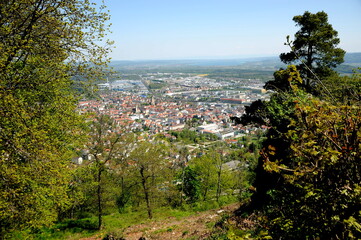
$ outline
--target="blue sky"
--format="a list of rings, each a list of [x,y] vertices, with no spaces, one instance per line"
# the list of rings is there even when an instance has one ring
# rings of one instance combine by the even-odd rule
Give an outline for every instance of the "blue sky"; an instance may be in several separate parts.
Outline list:
[[[283,52],[287,52],[288,48],[283,44],[287,35],[293,36],[297,29],[292,19],[294,15],[302,15],[306,10],[313,13],[324,10],[329,15],[329,21],[338,32],[341,40],[340,47],[349,52],[361,52],[361,0],[233,0],[104,0],[111,14],[112,32],[108,37],[116,42],[111,56],[113,60],[175,59],[230,58],[265,56],[276,56]]]

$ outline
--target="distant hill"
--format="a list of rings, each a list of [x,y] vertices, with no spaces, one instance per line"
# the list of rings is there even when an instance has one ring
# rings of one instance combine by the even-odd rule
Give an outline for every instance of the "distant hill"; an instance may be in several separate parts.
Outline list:
[[[345,58],[344,57],[345,61],[344,63],[347,64],[358,64],[358,66],[361,66],[361,53],[357,52],[359,53],[346,53]]]
[[[186,60],[188,59],[182,60],[142,60],[126,61],[128,60],[112,61],[109,66],[116,67],[146,67],[155,66],[159,67],[172,66],[239,66],[247,63],[270,62],[279,61],[277,57],[264,57],[262,58],[244,58],[234,59],[192,59]]]
[[[274,71],[282,67],[284,68],[285,64],[280,61],[278,56],[271,57],[244,58],[234,59],[206,59],[172,60],[154,60],[118,61],[111,61],[110,66],[117,70],[163,70],[167,69],[168,70],[203,69],[226,68],[236,68],[245,70]],[[361,53],[346,53],[345,58],[345,62],[336,69],[341,73],[346,73],[344,74],[352,73],[352,69],[356,67],[361,67]]]
[[[347,74],[352,74],[354,69],[360,67],[361,67],[361,53],[346,53],[344,60],[344,63],[337,67],[336,69],[340,74],[344,74],[349,75]]]

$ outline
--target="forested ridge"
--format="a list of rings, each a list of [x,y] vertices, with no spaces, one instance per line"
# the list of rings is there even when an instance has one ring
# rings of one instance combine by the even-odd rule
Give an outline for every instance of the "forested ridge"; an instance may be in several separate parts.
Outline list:
[[[197,235],[196,229],[183,231],[179,239],[361,239],[361,172],[360,168],[361,128],[361,70],[356,68],[353,75],[341,76],[335,69],[344,61],[345,51],[338,47],[340,41],[325,12],[306,12],[293,18],[299,30],[292,36],[285,39],[289,52],[280,54],[280,59],[287,67],[274,71],[273,79],[265,83],[265,89],[272,92],[270,100],[253,102],[241,118],[235,118],[235,124],[252,125],[255,130],[232,143],[217,140],[216,135],[205,135],[191,130],[198,121],[188,122],[184,130],[155,135],[130,131],[120,126],[109,116],[90,111],[80,114],[77,104],[81,98],[98,98],[92,84],[107,77],[107,55],[111,49],[111,41],[105,40],[108,32],[109,16],[105,6],[93,4],[86,0],[18,0],[0,2],[0,239],[74,239],[92,236],[96,239],[123,239],[133,224],[145,223],[144,232],[149,230],[151,221],[183,217],[234,203],[240,206],[233,213],[220,211],[213,221],[210,213],[205,221],[208,228]],[[151,238],[162,232],[171,232],[178,226],[170,226],[143,237]],[[203,217],[194,217],[198,224]],[[83,162],[75,161],[80,155]]]

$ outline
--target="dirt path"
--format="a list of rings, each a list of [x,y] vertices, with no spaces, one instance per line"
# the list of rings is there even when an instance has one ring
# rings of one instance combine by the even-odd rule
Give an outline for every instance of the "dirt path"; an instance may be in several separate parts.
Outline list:
[[[133,225],[125,229],[124,228],[123,237],[127,240],[138,240],[142,237],[147,240],[187,240],[185,239],[193,240],[204,239],[208,237],[215,223],[225,214],[230,214],[239,208],[239,203],[235,203],[223,207],[219,209],[210,210],[179,219],[172,217],[162,220],[155,221],[137,225]],[[83,238],[79,240],[101,240],[100,233],[99,235],[88,238]]]
[[[187,217],[181,219],[177,219],[173,217],[168,218],[164,220],[156,221],[148,223],[136,225],[131,226],[124,230],[124,236],[126,240],[137,240],[142,237],[146,239],[163,239],[167,240],[188,239],[203,239],[208,236],[215,222],[216,222],[220,219],[222,215],[233,212],[235,210],[239,207],[238,203],[234,204],[228,205],[220,209],[206,211]]]

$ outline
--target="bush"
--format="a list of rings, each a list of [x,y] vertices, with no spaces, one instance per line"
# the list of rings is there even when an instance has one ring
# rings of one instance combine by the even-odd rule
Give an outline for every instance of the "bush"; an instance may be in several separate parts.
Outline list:
[[[76,232],[78,232],[84,230],[96,230],[97,228],[97,224],[96,220],[86,219],[79,219],[77,220],[69,219],[57,224],[56,225],[54,228],[62,231],[68,229],[72,229]]]

